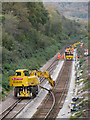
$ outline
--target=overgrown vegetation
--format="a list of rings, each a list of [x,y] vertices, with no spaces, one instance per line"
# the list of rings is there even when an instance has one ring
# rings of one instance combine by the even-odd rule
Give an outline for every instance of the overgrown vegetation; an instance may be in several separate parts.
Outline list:
[[[78,97],[79,95],[79,99],[75,102],[77,110],[73,112],[72,111],[72,116],[70,117],[74,119],[83,118],[88,118],[89,113],[89,109],[90,101],[89,102],[88,97],[89,93],[88,92],[90,84],[89,85],[88,78],[88,56],[84,56],[84,49],[86,49],[88,45],[87,39],[86,37],[83,41],[84,44],[82,48],[80,47],[77,48],[78,56],[80,60],[79,65],[81,65],[78,70],[78,72],[83,71],[80,76],[80,72],[79,74],[79,78],[80,79],[76,80],[77,94]],[[82,57],[79,56],[82,55]]]
[[[85,58],[82,58],[79,63],[80,64],[82,64],[85,60]]]
[[[81,107],[76,113],[72,112],[74,113],[71,113],[75,115],[70,118],[76,118],[77,119],[81,117],[81,118],[85,117],[85,119],[88,115],[88,110],[85,109],[87,109],[89,104],[90,104],[89,101],[90,100],[82,100],[81,104],[78,106],[82,106]]]
[[[14,74],[15,70],[19,68],[23,68],[32,69],[36,68],[38,69],[45,64],[45,62],[55,55],[56,52],[62,48],[64,44],[71,43],[75,42],[80,39],[81,31],[81,25],[62,16],[56,11],[52,8],[48,8],[47,11],[42,3],[36,2],[25,3],[13,2],[4,2],[6,3],[2,3],[2,50],[2,75],[3,73],[2,79],[2,83],[3,91],[9,91],[11,89],[9,85],[9,76]],[[84,31],[82,35],[85,35]],[[4,93],[2,95],[6,93],[2,92]]]

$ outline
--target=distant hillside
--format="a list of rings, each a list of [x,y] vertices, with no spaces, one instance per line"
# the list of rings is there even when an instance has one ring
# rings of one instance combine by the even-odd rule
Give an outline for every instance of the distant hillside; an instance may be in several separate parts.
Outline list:
[[[70,19],[72,19],[78,21],[82,21],[87,22],[88,18],[88,3],[84,2],[58,2],[60,3],[56,2],[55,3],[53,2],[49,3],[45,3],[45,7],[53,6],[55,9],[56,11],[57,9],[59,13],[64,15],[66,17]]]

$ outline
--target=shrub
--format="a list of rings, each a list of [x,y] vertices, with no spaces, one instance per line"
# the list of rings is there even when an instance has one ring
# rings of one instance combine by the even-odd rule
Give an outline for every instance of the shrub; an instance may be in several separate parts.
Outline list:
[[[82,64],[85,60],[85,58],[82,58],[79,63],[80,64]]]

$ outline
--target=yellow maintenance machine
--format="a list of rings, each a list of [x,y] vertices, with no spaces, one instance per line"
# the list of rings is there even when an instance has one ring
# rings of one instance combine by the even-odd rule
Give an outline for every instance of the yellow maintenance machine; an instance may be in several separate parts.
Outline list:
[[[34,96],[35,97],[38,93],[38,86],[40,83],[39,79],[40,77],[44,77],[47,78],[52,87],[56,86],[55,85],[55,80],[54,82],[50,76],[48,71],[45,71],[41,72],[43,71],[39,71],[33,70],[35,71],[30,71],[26,69],[18,69],[17,71],[16,69],[15,76],[10,76],[9,81],[10,79],[10,86],[13,86],[14,88],[14,96],[17,97],[30,97]]]
[[[66,60],[72,60],[73,58],[74,47],[75,49],[76,47],[76,45],[80,44],[80,45],[82,49],[83,43],[81,42],[77,42],[79,43],[75,43],[71,46],[66,48],[65,51],[65,56]]]
[[[72,60],[73,58],[73,49],[70,47],[69,47],[65,49],[65,56],[66,60]]]
[[[75,49],[76,45],[81,44],[82,47],[83,45],[83,43],[79,42],[78,43],[74,43],[72,46],[72,49],[74,47]]]

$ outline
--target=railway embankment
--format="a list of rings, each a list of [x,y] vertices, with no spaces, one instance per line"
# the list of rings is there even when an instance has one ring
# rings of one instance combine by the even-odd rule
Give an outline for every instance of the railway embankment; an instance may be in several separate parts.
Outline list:
[[[72,70],[71,80],[67,96],[63,105],[63,106],[58,115],[57,118],[88,118],[89,108],[89,101],[88,97],[90,93],[89,92],[89,87],[90,85],[88,81],[88,56],[83,56],[83,57],[77,60],[78,61],[73,61]]]
[[[88,118],[89,106],[89,101],[88,97],[90,93],[89,92],[89,87],[90,85],[88,81],[88,57],[83,56],[85,57],[81,58],[81,60],[77,62],[76,67],[76,72],[75,87],[75,96],[72,100],[72,104],[73,106],[71,112],[72,110],[71,114],[71,118]]]
[[[84,41],[84,45],[81,49],[81,47],[78,47],[77,51],[79,59],[78,60],[75,67],[76,71],[75,85],[75,89],[74,92],[75,96],[72,100],[72,107],[71,114],[71,118],[87,118],[88,120],[89,116],[89,104],[90,106],[89,97],[90,94],[89,89],[90,84],[89,81],[89,60],[88,62],[89,55],[87,54],[85,54],[85,50],[89,48],[87,48],[88,46],[87,41]]]

